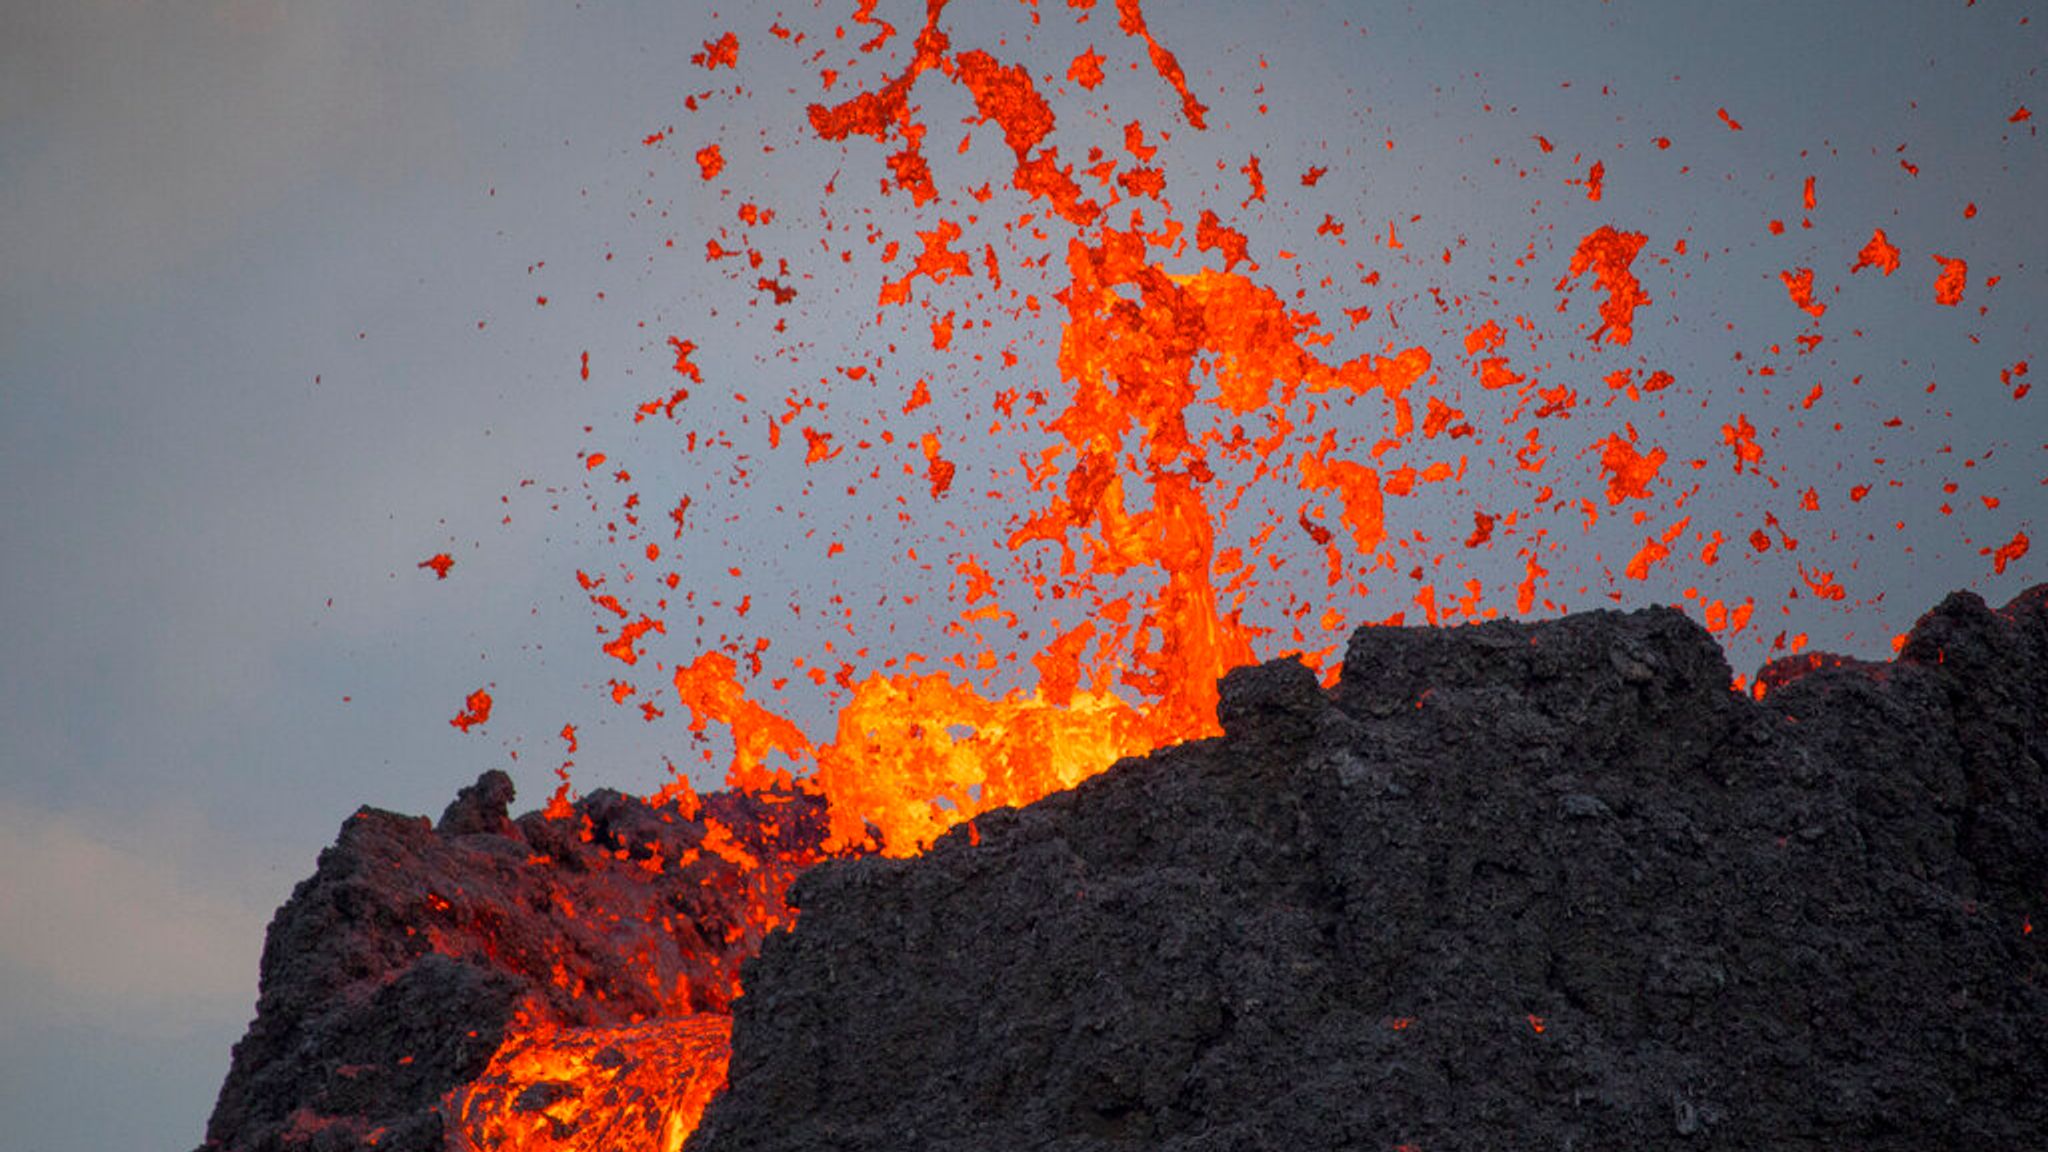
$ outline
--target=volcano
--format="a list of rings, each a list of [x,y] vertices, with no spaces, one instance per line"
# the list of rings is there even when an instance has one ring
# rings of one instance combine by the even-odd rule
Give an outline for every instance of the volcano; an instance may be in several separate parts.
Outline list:
[[[1736,691],[1718,643],[1679,611],[1593,612],[1547,622],[1356,630],[1333,688],[1287,658],[1230,672],[1219,685],[1221,734],[1124,761],[1075,789],[965,822],[916,857],[818,861],[824,812],[801,791],[651,802],[599,791],[564,814],[506,818],[510,781],[493,773],[462,793],[437,824],[364,808],[270,926],[258,1017],[237,1050],[204,1150],[523,1148],[746,1150],[988,1148],[1817,1148],[2026,1147],[2048,1124],[2048,933],[2048,584],[1996,610],[1959,592],[1925,615],[1886,664],[1804,655],[1765,667],[1762,694]],[[795,927],[747,912],[787,897]]]
[[[1319,51],[1224,86],[1188,69],[1137,1],[1025,4],[1004,19],[933,0],[900,28],[863,0],[844,24],[719,29],[692,61],[683,117],[639,138],[682,193],[634,194],[651,253],[636,347],[580,351],[577,384],[629,402],[584,429],[572,483],[531,486],[597,546],[574,570],[603,670],[585,677],[602,717],[688,725],[688,737],[654,737],[671,782],[650,797],[571,793],[511,819],[512,779],[486,773],[437,822],[364,809],[270,930],[260,1002],[221,1095],[209,1150],[2022,1146],[2048,1121],[2041,983],[2048,893],[2048,590],[1994,610],[1962,591],[1906,631],[1892,608],[1929,563],[2004,573],[2030,550],[2032,476],[2009,431],[1953,419],[1946,380],[2026,404],[2029,335],[1996,293],[2025,263],[1896,225],[1850,190],[1920,161],[1749,134],[1728,108],[1559,149],[1515,104],[1474,92],[1472,165],[1501,195],[1388,195],[1396,126],[1359,107],[1328,138],[1278,101],[1342,77]],[[558,725],[569,758],[606,723],[507,680],[472,689],[449,724],[517,760]],[[2032,146],[2031,114],[2009,104],[1966,138],[2001,156]],[[1740,189],[1754,227],[1722,219],[1710,184]],[[1762,185],[1744,184],[1727,149],[1756,148]],[[1894,657],[1881,664],[1819,652],[1837,639]],[[699,796],[689,775],[725,763],[726,791]],[[1736,676],[1723,645],[1773,661]]]

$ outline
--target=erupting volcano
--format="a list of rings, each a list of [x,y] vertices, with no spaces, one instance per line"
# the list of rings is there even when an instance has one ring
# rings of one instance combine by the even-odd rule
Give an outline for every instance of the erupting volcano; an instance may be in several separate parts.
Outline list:
[[[1998,346],[2001,283],[2038,272],[1870,213],[1848,183],[1923,179],[1898,141],[1756,143],[1770,111],[1703,103],[1687,123],[1616,122],[1612,139],[1559,140],[1461,78],[1458,147],[1360,106],[1341,139],[1299,126],[1283,100],[1342,76],[1217,86],[1175,35],[1200,17],[1086,0],[989,6],[934,0],[899,25],[866,0],[844,17],[736,16],[678,59],[682,106],[634,132],[650,168],[644,276],[706,282],[701,315],[651,305],[640,348],[581,350],[569,372],[628,399],[589,437],[576,488],[548,491],[596,540],[574,579],[595,620],[596,698],[559,710],[474,683],[451,687],[452,723],[474,740],[520,724],[566,747],[553,798],[514,822],[503,772],[469,787],[437,824],[363,809],[271,927],[260,1007],[208,1129],[208,1149],[681,1149],[726,1084],[734,1017],[758,1030],[705,1136],[715,1149],[1187,1141],[1212,1122],[1257,1147],[1242,1065],[1289,1045],[1244,1039],[1243,1019],[1268,1015],[1313,1030],[1320,1071],[1416,1061],[1400,1045],[1519,1063],[1532,1036],[1570,1044],[1568,1098],[1638,1034],[1656,1090],[1597,1086],[1605,1108],[1678,1109],[1680,1134],[1750,1132],[1721,1059],[1690,1040],[1722,984],[1744,1043],[1766,1044],[1757,955],[1818,981],[1879,931],[1870,910],[1815,912],[1815,960],[1743,897],[1701,895],[1713,867],[1782,896],[1787,853],[1809,853],[1816,900],[1897,894],[1852,872],[1850,841],[1907,847],[1929,902],[1967,895],[1974,916],[1902,909],[1897,920],[1966,942],[1871,963],[1903,981],[1973,964],[1954,1011],[1994,1032],[1975,1051],[1983,1109],[2040,1063],[2040,936],[2048,905],[2039,696],[2048,667],[2039,592],[1996,614],[1952,601],[1909,635],[1882,577],[1892,551],[1968,556],[1958,581],[2026,572],[2039,484],[2016,459],[2033,445],[1947,435],[1944,387],[1996,392],[2010,428],[2033,421],[2026,352]],[[1211,960],[1152,1028],[1125,1001],[1031,1026],[1141,1036],[1134,1048],[984,1033],[937,984],[967,981],[1016,1018],[1091,994],[1070,950],[1044,982],[959,958],[1027,938],[1041,920],[1098,942],[1106,966],[1170,946]],[[657,728],[725,777],[701,795],[683,764],[649,797],[571,787],[581,741],[607,718]],[[1435,1115],[1466,1077],[1393,1071],[1363,1119],[1272,1131],[1367,1146],[1457,1147]],[[1540,975],[1481,939],[1488,926],[1528,954],[1586,960],[1592,932],[1658,939],[1656,1007],[1623,1025],[1626,976]],[[1400,949],[1534,986],[1517,1036],[1424,988]],[[1428,202],[1389,186],[1410,148],[1521,205],[1519,219],[1458,219],[1463,191]],[[1615,875],[1529,879],[1550,851],[1648,877],[1640,900],[1712,903],[1722,930],[1631,914]],[[1084,1070],[957,1064],[959,1098],[929,1102],[977,1036]],[[1884,334],[1901,310],[1938,310],[1951,340],[1902,360]],[[1860,619],[1901,655],[1889,666],[1808,652],[1808,629],[1851,644]],[[903,1069],[907,1103],[885,1105],[847,1069],[870,1057]],[[2038,149],[2025,107],[1982,127],[1983,148]],[[1651,174],[1695,183],[1696,219],[1631,190]],[[1863,715],[1926,724],[1888,749],[1845,733]],[[1720,293],[1768,300],[1768,332],[1722,320]],[[792,883],[822,894],[826,927],[793,935]],[[1882,1070],[1857,1091],[1962,1089]],[[418,577],[459,594],[465,568],[440,552]],[[1370,1054],[1303,1015],[1310,1004],[1372,1037]],[[1797,1139],[1860,1135],[1842,1105]],[[1832,1047],[1781,1079],[1860,1065]],[[1370,29],[1342,24],[1346,52],[1375,67]],[[1429,904],[1445,897],[1488,908],[1445,927]],[[1583,609],[1656,603],[1679,612],[1556,618]],[[1952,819],[1923,827],[1898,815],[1931,796]],[[1959,757],[1952,777],[1907,766],[1913,752]],[[1754,681],[1733,674],[1717,646],[1769,666]],[[1544,903],[1585,884],[1585,921]],[[2033,703],[1996,699],[2000,659]],[[809,97],[784,98],[779,68],[814,80]],[[1236,923],[1248,977],[1218,950]],[[1561,809],[1567,832],[1512,832]],[[1920,1044],[1921,1004],[1890,1038]],[[1429,888],[1444,858],[1467,872]]]

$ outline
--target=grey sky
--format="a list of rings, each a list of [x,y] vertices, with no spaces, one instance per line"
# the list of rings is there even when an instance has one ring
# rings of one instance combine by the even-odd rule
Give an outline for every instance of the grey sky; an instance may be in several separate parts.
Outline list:
[[[587,724],[578,785],[648,788],[689,751],[679,727],[603,718],[604,665],[572,573],[617,559],[584,507],[579,449],[640,450],[658,478],[657,430],[623,431],[631,405],[660,388],[668,332],[701,333],[709,394],[800,371],[758,351],[761,310],[659,241],[693,247],[734,208],[698,182],[689,152],[716,135],[735,159],[734,183],[794,216],[833,167],[888,234],[914,246],[904,200],[871,195],[882,165],[872,147],[748,154],[757,127],[789,142],[816,73],[761,45],[769,13],[680,5],[14,2],[0,12],[0,738],[0,1128],[25,1152],[192,1146],[251,1006],[263,924],[358,803],[432,814],[482,768],[511,768],[529,804],[545,796],[564,718]],[[2016,106],[2048,117],[2040,23],[1991,0],[1978,4],[1693,4],[1163,5],[1150,14],[1218,124],[1170,155],[1181,214],[1238,203],[1244,152],[1258,150],[1276,194],[1355,222],[1349,259],[1388,261],[1364,235],[1398,217],[1410,247],[1543,245],[1528,308],[1540,320],[1577,235],[1609,221],[1713,254],[1655,277],[1635,348],[1687,381],[1700,437],[1733,413],[1720,381],[1742,382],[1728,356],[1805,332],[1775,272],[1810,263],[1830,289],[1826,380],[1860,440],[1789,431],[1769,448],[1792,489],[1901,475],[1911,484],[1832,515],[1843,541],[1806,546],[1880,607],[1844,614],[1811,603],[1773,623],[1870,656],[1945,589],[1972,585],[1997,602],[2042,574],[2044,390],[2014,403],[1997,370],[2041,354],[2043,146]],[[872,341],[874,276],[815,267],[799,311],[813,383],[840,345]],[[727,27],[741,31],[749,101],[691,120],[680,99],[715,86],[686,56]],[[1055,75],[1091,39],[1110,52],[1113,31],[1076,32],[1047,0],[1034,70]],[[1794,569],[1778,555],[1712,573],[1720,588],[1776,605]],[[1154,77],[1119,73],[1100,95],[1127,118],[1174,124]],[[1846,257],[1878,225],[1907,252],[1890,281],[1845,276]],[[1933,307],[1931,252],[1970,258],[1965,308]],[[446,724],[466,690],[495,683],[503,717],[468,737]],[[1403,508],[1410,526],[1463,535],[1474,500],[1465,497]],[[1998,580],[1975,549],[2026,525],[2037,551]],[[1061,121],[1066,156],[1122,143],[1109,119]],[[758,582],[803,587],[816,564],[760,546]],[[1024,20],[1021,4],[956,0],[955,29]],[[1561,183],[1576,152],[1610,169],[1601,204]],[[877,543],[869,565],[833,574],[850,595],[898,580]],[[1822,172],[1815,235],[1798,234],[1800,181]],[[1254,247],[1299,243],[1305,229],[1276,210]],[[787,472],[768,476],[738,504],[796,498]],[[1453,369],[1421,302],[1408,302],[1413,333]],[[904,645],[930,642],[929,606],[896,622]],[[1334,170],[1325,201],[1294,186],[1310,163]],[[959,427],[987,414],[962,396],[935,406]],[[414,567],[444,549],[458,560],[445,584]],[[1676,599],[1669,582],[1623,588],[1631,603]],[[1954,518],[1934,511],[1950,476],[1966,482]],[[961,97],[919,87],[948,127]],[[1944,463],[1941,445],[1987,459],[1967,474]],[[1520,182],[1490,165],[1496,155],[1541,172]],[[1275,117],[1241,112],[1261,81]],[[1377,325],[1351,337],[1361,348],[1400,335]],[[672,125],[673,148],[645,149],[640,137]],[[817,495],[816,523],[855,513]],[[785,621],[786,653],[819,638]],[[788,19],[828,29],[847,7]],[[588,386],[574,372],[583,349],[600,368]],[[998,466],[963,447],[965,471]]]

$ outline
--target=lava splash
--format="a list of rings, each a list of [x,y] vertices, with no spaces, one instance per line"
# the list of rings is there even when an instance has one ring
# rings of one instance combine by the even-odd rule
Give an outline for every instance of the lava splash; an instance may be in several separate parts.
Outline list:
[[[1907,306],[1993,328],[2007,268],[1993,253],[1928,245],[1829,210],[1835,178],[1870,174],[1791,147],[1769,161],[1824,171],[1778,190],[1741,249],[1637,198],[1653,163],[1691,171],[1763,131],[1753,111],[1563,146],[1485,100],[1487,177],[1527,202],[1523,231],[1365,192],[1405,145],[1366,109],[1325,165],[1261,140],[1293,129],[1261,79],[1211,92],[1173,42],[1194,17],[1159,19],[1136,0],[991,9],[931,0],[900,26],[862,0],[842,24],[804,28],[763,13],[711,31],[688,65],[687,118],[635,137],[674,188],[654,252],[710,285],[703,314],[652,318],[643,348],[577,357],[579,379],[634,393],[582,453],[576,487],[604,549],[574,575],[597,628],[598,708],[688,741],[728,791],[700,797],[686,764],[647,802],[652,824],[694,831],[622,838],[594,825],[569,782],[588,714],[560,727],[568,752],[544,823],[583,848],[532,854],[524,869],[602,858],[668,887],[714,883],[711,905],[629,903],[594,914],[645,943],[623,979],[603,989],[523,955],[557,990],[521,1008],[486,1070],[443,1105],[457,1147],[679,1147],[724,1076],[725,1022],[743,958],[792,917],[788,879],[821,858],[914,854],[981,816],[1068,789],[1123,758],[1218,734],[1216,685],[1230,670],[1289,653],[1330,681],[1339,637],[1357,625],[1460,624],[1646,600],[1680,604],[1723,643],[1769,657],[1801,654],[1811,628],[1904,630],[1885,605],[1876,541],[1932,539],[1998,576],[2031,548],[2008,444],[1898,431],[1942,424],[1940,401],[1877,381],[1891,351],[1866,334]],[[507,702],[477,688],[450,723],[474,735],[508,724]],[[427,932],[421,946],[451,957],[503,953],[488,932]],[[1757,331],[1707,323],[1729,291],[1770,301]],[[2010,405],[2027,404],[2027,359],[2013,354],[1995,366]],[[766,106],[771,125],[756,148],[719,119]],[[816,101],[766,96],[790,69],[816,78]],[[2031,122],[1999,119],[1984,138],[2023,147]],[[1979,331],[1955,327],[1956,359],[1974,365]],[[605,367],[616,358],[661,376],[658,389]],[[1770,267],[1749,283],[1719,276],[1729,265]],[[454,588],[445,552],[421,564]]]

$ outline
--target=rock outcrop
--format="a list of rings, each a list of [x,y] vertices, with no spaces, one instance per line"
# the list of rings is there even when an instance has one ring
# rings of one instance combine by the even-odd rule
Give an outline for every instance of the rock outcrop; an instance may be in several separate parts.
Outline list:
[[[1073,790],[957,828],[918,859],[819,860],[825,814],[814,796],[721,794],[659,805],[600,791],[561,818],[509,817],[510,779],[488,772],[438,822],[363,808],[270,925],[257,1018],[235,1051],[204,1152],[420,1152],[500,1146],[513,1127],[626,1149],[677,1139],[714,1088],[731,1012],[730,1086],[706,1112],[689,1152],[1041,1149],[1807,1149],[2038,1148],[2048,1123],[2048,585],[1998,610],[1958,593],[1923,618],[1888,664],[1803,655],[1764,668],[1762,701],[1737,692],[1716,642],[1675,610],[1584,614],[1546,623],[1357,631],[1332,689],[1289,660],[1232,672],[1221,687],[1223,735],[1124,762]],[[524,1078],[517,1059],[554,1043],[587,1044],[602,1074],[580,1085]],[[796,930],[766,934],[762,916],[798,872]],[[673,1098],[625,1085],[690,1080]]]
[[[740,960],[755,949],[762,933],[748,911],[814,859],[824,832],[823,805],[808,796],[719,793],[657,805],[607,790],[585,797],[558,820],[535,813],[511,820],[512,781],[493,770],[462,791],[437,823],[366,807],[357,811],[271,923],[263,951],[256,1019],[237,1046],[201,1152],[437,1152],[445,1146],[443,1099],[482,1074],[515,1019],[569,1028],[623,1027],[645,1018],[725,1011]]]
[[[2048,1117],[2048,585],[1995,612],[1972,594],[1954,594],[1919,623],[1893,663],[1800,656],[1765,669],[1763,701],[1730,691],[1730,671],[1713,639],[1674,610],[1583,614],[1548,623],[1357,631],[1333,691],[1287,660],[1233,672],[1223,683],[1223,736],[1122,763],[1070,792],[954,830],[921,858],[824,863],[791,889],[802,918],[748,963],[735,1013],[729,1088],[707,1112],[690,1152],[1037,1149],[1882,1149],[2042,1147]]]

